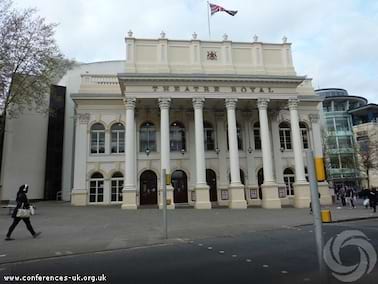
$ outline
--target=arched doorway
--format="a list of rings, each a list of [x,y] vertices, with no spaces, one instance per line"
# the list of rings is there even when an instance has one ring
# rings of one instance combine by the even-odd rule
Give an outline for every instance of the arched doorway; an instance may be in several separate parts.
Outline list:
[[[157,204],[157,178],[156,174],[152,171],[150,170],[146,170],[141,174],[140,179],[140,205],[153,205]]]
[[[215,202],[218,200],[217,197],[217,187],[216,178],[216,174],[213,170],[209,169],[206,169],[206,181],[208,185],[210,188],[210,200],[211,202]]]
[[[184,171],[180,170],[177,170],[172,173],[171,179],[172,185],[174,189],[174,203],[187,203],[188,201],[187,179],[187,177]]]
[[[261,168],[258,172],[257,176],[258,180],[259,194],[260,199],[262,199],[262,193],[263,195],[261,185],[263,184],[264,180],[263,169]]]

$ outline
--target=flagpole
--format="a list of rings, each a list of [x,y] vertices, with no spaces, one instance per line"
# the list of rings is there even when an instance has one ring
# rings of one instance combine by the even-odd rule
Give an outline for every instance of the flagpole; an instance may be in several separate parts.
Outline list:
[[[210,5],[209,1],[207,1],[207,10],[208,22],[208,26],[209,40],[211,40],[211,35],[210,20],[210,13],[209,9]]]

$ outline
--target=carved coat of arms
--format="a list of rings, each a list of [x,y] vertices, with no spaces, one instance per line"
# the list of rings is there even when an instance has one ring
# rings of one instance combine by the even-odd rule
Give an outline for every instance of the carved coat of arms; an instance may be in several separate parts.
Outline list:
[[[207,60],[217,60],[217,55],[216,51],[208,51],[207,54]]]

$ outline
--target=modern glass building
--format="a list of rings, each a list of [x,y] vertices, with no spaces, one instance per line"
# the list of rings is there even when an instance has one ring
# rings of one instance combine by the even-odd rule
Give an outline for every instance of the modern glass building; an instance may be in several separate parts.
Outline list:
[[[342,186],[359,186],[360,177],[357,162],[352,119],[351,115],[348,111],[362,106],[367,104],[366,98],[355,96],[350,96],[346,90],[335,88],[328,88],[315,90],[316,94],[324,98],[322,111],[324,135],[324,147],[326,162],[327,173],[329,182],[336,190]]]

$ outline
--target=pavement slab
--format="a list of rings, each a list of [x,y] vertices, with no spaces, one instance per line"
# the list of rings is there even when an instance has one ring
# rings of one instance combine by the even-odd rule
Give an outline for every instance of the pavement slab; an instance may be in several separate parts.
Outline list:
[[[210,210],[197,210],[190,208],[181,208],[168,211],[169,235],[169,241],[162,239],[162,211],[158,209],[146,208],[135,210],[121,210],[119,206],[98,206],[76,207],[64,202],[39,202],[35,204],[38,213],[32,217],[32,223],[36,231],[41,231],[42,235],[36,239],[32,238],[22,222],[18,226],[12,236],[17,240],[9,241],[0,240],[0,263],[7,263],[30,259],[76,254],[98,251],[103,251],[182,241],[186,239],[202,239],[214,237],[231,237],[246,233],[284,229],[299,230],[298,226],[312,224],[313,218],[308,209],[284,208],[278,209],[249,208],[245,210],[234,210],[226,208],[214,208]],[[323,208],[331,210],[333,220],[341,221],[359,218],[376,218],[378,215],[373,215],[370,210],[362,207],[352,209],[345,207],[340,209],[336,206]],[[6,209],[0,211],[0,224],[4,237],[8,228],[12,221]]]

